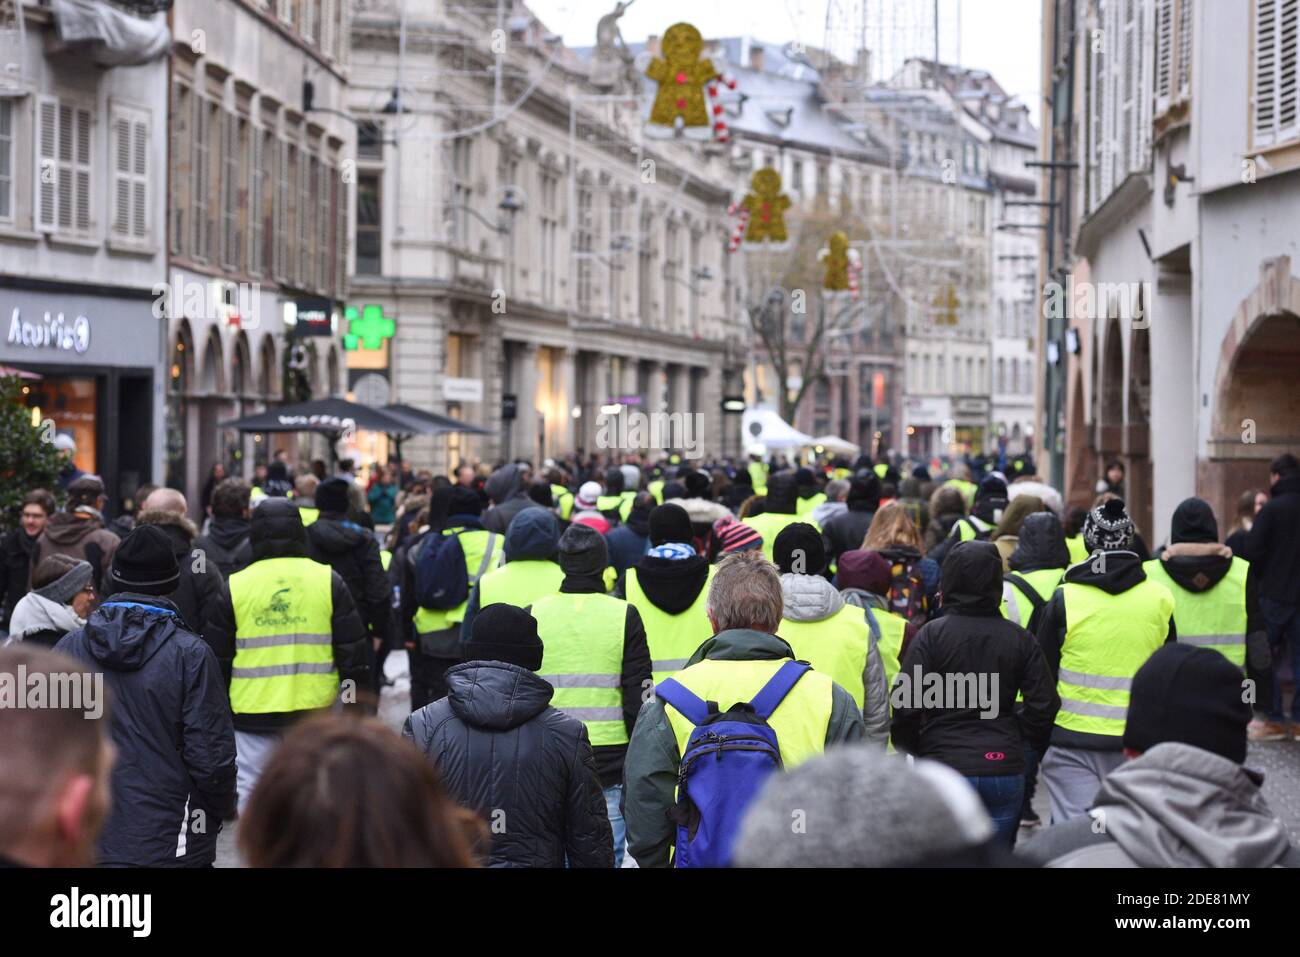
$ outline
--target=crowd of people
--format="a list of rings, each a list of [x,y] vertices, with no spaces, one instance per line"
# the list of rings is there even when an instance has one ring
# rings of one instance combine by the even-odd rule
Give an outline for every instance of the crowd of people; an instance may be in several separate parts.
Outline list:
[[[69,708],[0,709],[0,827],[0,860],[23,865],[211,866],[222,828],[238,820],[238,851],[249,866],[481,866],[586,867],[998,865],[1045,866],[1293,866],[1297,855],[1247,763],[1247,742],[1300,738],[1300,695],[1286,696],[1300,669],[1300,462],[1286,454],[1272,462],[1270,489],[1245,491],[1226,540],[1210,504],[1190,497],[1173,512],[1168,541],[1152,551],[1125,506],[1123,465],[1110,462],[1092,503],[1066,503],[1025,458],[921,463],[887,458],[694,462],[629,455],[463,466],[444,476],[394,463],[361,476],[350,461],[295,470],[281,457],[257,468],[250,482],[215,467],[196,504],[171,487],[139,489],[136,506],[109,520],[102,481],[85,473],[24,496],[20,526],[3,539],[0,676],[101,674],[109,702],[100,721],[84,721]],[[400,734],[376,714],[404,651],[411,695]],[[1045,788],[1050,821],[1034,810],[1037,787]]]

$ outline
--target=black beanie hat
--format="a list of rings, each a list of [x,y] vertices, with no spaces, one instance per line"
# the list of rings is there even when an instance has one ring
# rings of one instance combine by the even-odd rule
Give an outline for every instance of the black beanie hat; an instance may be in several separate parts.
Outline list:
[[[1185,644],[1163,644],[1137,672],[1132,682],[1123,746],[1141,753],[1163,742],[1179,742],[1206,750],[1239,764],[1245,762],[1247,751],[1247,726],[1252,716],[1251,706],[1243,700],[1243,672],[1217,651]]]
[[[452,488],[448,503],[447,516],[462,515],[468,515],[479,516],[482,511],[482,500],[477,492],[459,485]]]
[[[825,546],[821,535],[813,525],[802,522],[796,522],[785,526],[776,537],[773,547],[774,561],[782,574],[791,573],[810,575],[819,575],[826,566],[826,557]],[[802,567],[796,571],[795,559],[800,552],[802,556]]]
[[[141,525],[133,529],[120,543],[115,552],[111,567],[111,574],[119,590],[154,596],[166,596],[174,592],[179,582],[180,571],[169,536],[159,526]]]
[[[667,503],[656,507],[650,513],[648,531],[651,545],[656,547],[668,543],[693,544],[694,534],[691,520],[685,509],[675,504]]]
[[[346,513],[349,505],[349,481],[341,477],[333,477],[321,483],[317,487],[314,499],[316,508],[322,512],[337,513]]]
[[[692,471],[685,476],[684,482],[687,492],[687,497],[691,498],[708,499],[710,496],[712,480],[707,473],[699,471]]]
[[[1193,496],[1181,502],[1173,514],[1171,528],[1171,543],[1215,543],[1219,542],[1217,521],[1210,504]]]
[[[541,668],[543,657],[543,644],[538,634],[536,620],[527,610],[509,604],[494,603],[483,607],[475,618],[471,628],[471,634],[463,649],[464,659],[506,662],[536,672]]]
[[[1082,528],[1082,535],[1085,546],[1091,551],[1102,550],[1126,550],[1132,547],[1135,530],[1134,525],[1126,510],[1125,503],[1119,497],[1108,500],[1101,505],[1089,511]]]

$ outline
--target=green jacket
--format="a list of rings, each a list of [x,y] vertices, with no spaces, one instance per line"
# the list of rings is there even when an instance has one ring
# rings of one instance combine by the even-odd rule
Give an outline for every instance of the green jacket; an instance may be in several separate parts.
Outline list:
[[[658,698],[651,697],[641,708],[629,743],[624,766],[624,816],[627,838],[627,849],[640,867],[669,867],[670,851],[676,836],[676,826],[665,813],[674,806],[680,756],[675,735]],[[753,630],[735,629],[719,633],[702,644],[688,662],[688,666],[706,658],[713,660],[769,660],[794,657],[790,646],[781,638]],[[832,707],[825,740],[827,746],[864,740],[866,735],[861,713],[850,693],[836,684],[833,690]]]

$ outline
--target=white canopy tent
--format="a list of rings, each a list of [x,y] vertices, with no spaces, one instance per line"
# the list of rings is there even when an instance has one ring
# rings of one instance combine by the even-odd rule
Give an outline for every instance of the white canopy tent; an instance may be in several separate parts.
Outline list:
[[[787,423],[772,409],[763,407],[754,407],[745,411],[742,418],[742,425],[745,441],[751,446],[764,446],[764,452],[770,450],[790,450],[815,444],[813,438],[797,430]]]
[[[812,440],[813,446],[819,446],[830,452],[852,455],[860,454],[861,447],[834,435],[825,435]]]

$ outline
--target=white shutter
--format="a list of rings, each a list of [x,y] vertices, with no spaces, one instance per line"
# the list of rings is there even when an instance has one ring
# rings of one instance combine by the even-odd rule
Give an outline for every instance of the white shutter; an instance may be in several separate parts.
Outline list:
[[[0,220],[10,220],[13,216],[13,193],[12,189],[14,177],[13,140],[13,100],[0,100]]]
[[[221,137],[220,180],[221,262],[227,269],[236,269],[240,267],[239,233],[238,226],[238,194],[240,165],[238,127],[238,117],[223,110],[220,114]]]
[[[1162,112],[1168,107],[1173,91],[1175,66],[1174,21],[1174,0],[1157,0],[1156,19],[1156,53],[1155,92],[1158,112]]]
[[[348,202],[348,192],[347,185],[340,176],[336,178],[334,215],[335,219],[335,237],[334,248],[335,274],[333,287],[336,291],[336,296],[341,299],[345,298],[348,266],[347,252]]]
[[[1139,70],[1137,33],[1136,0],[1124,0],[1124,16],[1121,57],[1122,65],[1122,112],[1118,134],[1119,162],[1116,173],[1115,186],[1119,185],[1134,167],[1137,150],[1136,142],[1138,103]]]
[[[110,153],[113,171],[111,233],[118,240],[141,243],[149,239],[148,172],[149,113],[116,105],[112,108]]]
[[[1174,85],[1172,93],[1176,99],[1183,99],[1191,96],[1192,40],[1192,30],[1194,6],[1195,0],[1179,0],[1176,33],[1176,68],[1174,72]]]
[[[1300,16],[1300,0],[1256,0],[1254,105],[1253,112],[1253,146],[1264,147],[1288,141],[1300,134],[1298,107],[1297,46],[1298,20]]]
[[[180,84],[176,82],[169,116],[170,184],[171,193],[167,204],[170,211],[169,238],[170,253],[180,255],[184,252],[187,201],[185,190],[188,172],[185,159],[188,154],[189,104],[187,90]]]
[[[1090,101],[1086,127],[1088,163],[1089,167],[1087,208],[1089,212],[1095,210],[1100,202],[1105,161],[1104,136],[1104,111],[1106,80],[1106,59],[1104,55],[1104,41],[1098,44],[1096,36],[1089,36],[1089,81]]]
[[[1104,70],[1101,79],[1103,85],[1102,106],[1102,133],[1100,139],[1101,181],[1099,185],[1098,205],[1110,194],[1115,181],[1115,166],[1114,151],[1117,104],[1121,92],[1119,88],[1117,62],[1117,36],[1119,19],[1117,15],[1119,0],[1107,0],[1103,9],[1104,20],[1102,40],[1104,51]]]
[[[1137,42],[1135,48],[1139,61],[1136,121],[1134,140],[1135,152],[1133,170],[1147,170],[1150,160],[1150,149],[1152,138],[1153,112],[1154,63],[1152,57],[1155,11],[1151,0],[1140,0],[1137,24]]]
[[[38,125],[36,165],[36,222],[39,229],[51,231],[57,227],[59,165],[57,160],[58,150],[58,101],[51,97],[40,97],[37,105]]]
[[[1300,0],[1282,0],[1279,6],[1278,55],[1278,110],[1277,117],[1279,141],[1288,141],[1296,138],[1300,131],[1300,78],[1297,73],[1297,45],[1300,26]]]
[[[192,152],[190,197],[191,203],[191,230],[190,253],[192,257],[202,260],[209,257],[209,196],[211,184],[210,167],[210,123],[206,100],[195,91],[192,96],[193,116],[191,135]]]
[[[79,233],[84,234],[90,231],[92,223],[91,211],[92,205],[92,178],[91,167],[92,147],[91,143],[93,120],[90,110],[75,107],[71,109],[75,134],[75,148],[72,154],[73,171],[75,179],[73,203],[73,228]]]

